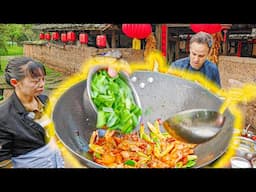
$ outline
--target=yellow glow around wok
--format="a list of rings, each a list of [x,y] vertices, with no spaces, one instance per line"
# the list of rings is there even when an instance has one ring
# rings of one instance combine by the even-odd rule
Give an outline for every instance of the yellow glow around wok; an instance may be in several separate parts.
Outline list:
[[[229,159],[234,155],[235,151],[236,146],[234,141],[234,137],[238,135],[242,128],[243,124],[243,120],[241,111],[236,106],[238,102],[249,102],[256,98],[256,85],[252,84],[248,84],[241,88],[236,88],[229,91],[224,91],[223,89],[219,89],[215,84],[206,79],[202,75],[198,74],[190,73],[185,71],[170,69],[168,63],[167,65],[166,59],[162,56],[161,52],[153,51],[146,57],[144,62],[132,62],[128,64],[124,62],[118,60],[114,58],[106,57],[96,57],[92,58],[84,63],[81,68],[80,72],[76,73],[61,83],[59,87],[51,93],[50,97],[50,102],[46,110],[47,116],[52,117],[54,108],[58,100],[62,95],[66,91],[71,87],[76,84],[86,79],[90,68],[96,65],[100,65],[112,67],[118,71],[126,71],[127,73],[131,73],[135,71],[144,70],[152,71],[157,69],[159,72],[166,73],[178,76],[185,79],[190,80],[196,81],[200,84],[206,89],[214,94],[224,98],[230,103],[225,103],[229,106],[230,111],[234,117],[234,124],[233,126],[235,130],[232,138],[231,139],[230,145],[235,147],[229,147],[226,153],[211,166],[217,168],[225,167],[229,163]],[[65,147],[61,142],[57,142],[65,158],[72,167],[77,168],[84,167]],[[55,136],[54,122],[49,127],[51,136]],[[225,98],[231,98],[236,98],[231,101]]]

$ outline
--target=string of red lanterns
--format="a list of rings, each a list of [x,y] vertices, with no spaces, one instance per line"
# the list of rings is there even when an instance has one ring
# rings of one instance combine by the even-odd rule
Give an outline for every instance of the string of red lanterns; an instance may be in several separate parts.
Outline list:
[[[66,33],[61,33],[61,40],[63,43],[67,43],[68,42],[67,35]]]
[[[124,33],[129,37],[131,37],[135,39],[136,43],[136,48],[140,47],[140,41],[138,47],[138,40],[141,39],[145,38],[151,34],[152,30],[152,28],[150,24],[123,24],[122,28]],[[71,31],[70,32],[64,33],[59,34],[58,32],[52,32],[52,36],[49,32],[45,33],[40,33],[39,37],[42,41],[44,39],[50,41],[51,39],[56,41],[60,39],[63,43],[71,42],[75,42],[76,40],[76,36],[75,32]],[[100,48],[102,48],[106,47],[107,43],[107,39],[106,35],[98,35],[96,38],[96,45]],[[81,44],[87,44],[89,39],[87,33],[80,33],[79,36],[79,40]]]
[[[53,32],[52,35],[52,39],[56,41],[59,40],[59,33],[57,32]]]
[[[72,32],[68,32],[67,35],[67,40],[71,42],[75,42],[76,38],[76,36],[75,32],[71,31]]]
[[[51,34],[50,33],[46,33],[45,36],[45,40],[46,40],[50,41],[51,39]]]
[[[40,40],[44,40],[45,38],[45,34],[44,33],[40,33],[39,36]]]
[[[81,44],[88,44],[88,34],[84,33],[80,33],[79,36],[79,40]]]
[[[100,48],[105,48],[106,46],[106,35],[97,35],[96,40],[96,45]]]

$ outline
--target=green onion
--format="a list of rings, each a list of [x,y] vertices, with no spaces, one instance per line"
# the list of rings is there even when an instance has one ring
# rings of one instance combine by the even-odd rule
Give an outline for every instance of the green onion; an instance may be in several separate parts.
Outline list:
[[[133,160],[128,160],[123,164],[131,166],[135,166],[136,162]]]

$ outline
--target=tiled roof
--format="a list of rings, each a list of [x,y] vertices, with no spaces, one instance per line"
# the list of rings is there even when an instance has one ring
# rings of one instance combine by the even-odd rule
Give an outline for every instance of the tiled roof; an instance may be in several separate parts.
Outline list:
[[[33,26],[33,30],[48,31],[57,31],[74,30],[97,30],[101,31],[110,30],[119,30],[118,26],[113,24],[38,24]]]

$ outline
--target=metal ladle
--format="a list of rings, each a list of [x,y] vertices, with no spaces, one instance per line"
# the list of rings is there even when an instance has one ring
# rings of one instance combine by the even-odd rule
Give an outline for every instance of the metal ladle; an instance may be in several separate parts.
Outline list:
[[[218,112],[213,110],[205,109],[194,109],[180,112],[167,119],[163,122],[164,127],[168,133],[169,133],[175,138],[182,141],[189,143],[199,144],[208,141],[214,137],[219,133],[223,126],[225,121],[225,116],[223,115],[225,111],[231,103],[236,104],[239,102],[247,102],[251,100],[256,98],[256,84],[247,84],[242,87],[237,87],[229,89],[226,93],[226,99],[220,107]]]
[[[191,109],[193,110],[188,110],[177,113],[173,116],[167,119],[163,122],[163,125],[167,132],[171,135],[178,140],[188,143],[192,143],[197,144],[205,142],[213,138],[221,129],[222,128],[225,121],[225,117],[221,114],[218,112],[207,109]]]

